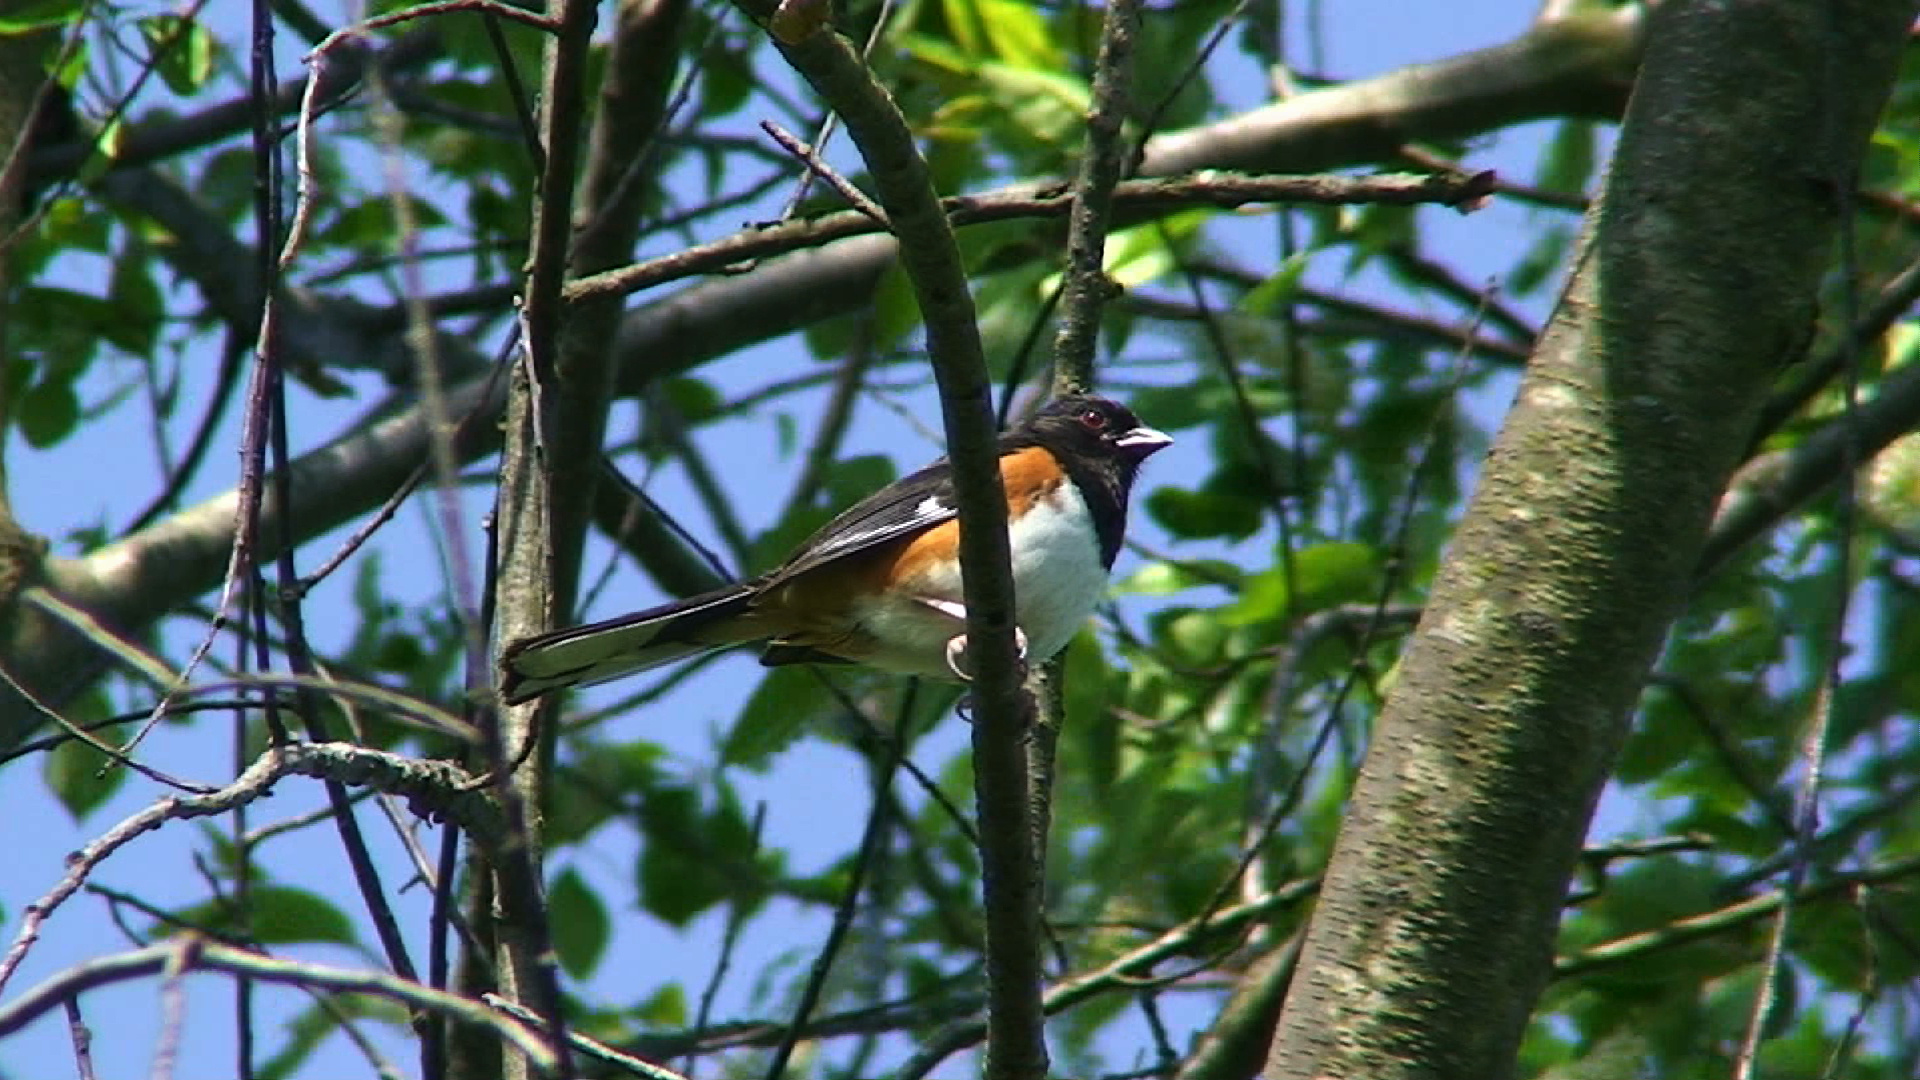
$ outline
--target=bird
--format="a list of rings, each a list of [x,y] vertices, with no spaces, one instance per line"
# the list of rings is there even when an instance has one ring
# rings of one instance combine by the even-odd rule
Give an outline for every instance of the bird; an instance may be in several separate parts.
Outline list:
[[[515,640],[502,649],[501,698],[516,705],[560,689],[608,681],[709,651],[764,642],[761,663],[770,666],[804,663],[860,664],[897,674],[966,682],[964,604],[958,554],[960,527],[949,462],[943,458],[869,495],[832,519],[771,572],[686,599],[601,621]],[[1123,537],[1130,490],[1142,461],[1172,443],[1170,436],[1141,422],[1128,407],[1104,397],[1073,393],[1056,398],[998,439],[999,464],[1007,499],[1017,645],[1025,662],[1044,661],[1064,649],[1100,601]]]

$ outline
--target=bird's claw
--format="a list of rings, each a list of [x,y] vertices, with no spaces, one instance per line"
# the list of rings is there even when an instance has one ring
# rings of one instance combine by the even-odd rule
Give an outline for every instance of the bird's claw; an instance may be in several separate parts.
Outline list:
[[[946,645],[945,656],[948,667],[958,679],[964,682],[972,682],[970,666],[967,662],[968,636],[963,633],[950,638]],[[1014,632],[1017,665],[1023,676],[1028,655],[1028,641],[1024,632],[1016,625]]]

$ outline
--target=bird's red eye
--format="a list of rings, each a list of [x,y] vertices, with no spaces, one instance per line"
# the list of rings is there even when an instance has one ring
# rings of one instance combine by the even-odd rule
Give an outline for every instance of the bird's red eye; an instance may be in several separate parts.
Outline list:
[[[1079,415],[1079,421],[1091,431],[1102,431],[1108,426],[1108,417],[1102,412],[1095,409],[1085,409]]]

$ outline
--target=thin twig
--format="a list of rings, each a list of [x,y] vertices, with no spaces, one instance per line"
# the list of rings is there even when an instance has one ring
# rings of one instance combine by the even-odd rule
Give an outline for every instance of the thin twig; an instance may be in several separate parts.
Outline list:
[[[784,1036],[770,1057],[765,1074],[766,1080],[781,1080],[813,1010],[822,995],[834,962],[851,928],[869,869],[878,857],[891,817],[886,793],[904,751],[897,747],[874,779],[874,793],[858,853],[848,871],[848,881],[835,911],[827,936],[812,964]]]
[[[92,1035],[80,1011],[78,997],[66,999],[63,1003],[75,1056],[76,1070],[79,1080],[97,1080],[91,1053]]]
[[[1557,957],[1554,968],[1556,979],[1578,976],[1613,965],[1630,962],[1661,950],[1676,947],[1742,928],[1773,915],[1786,902],[1802,903],[1843,893],[1864,885],[1880,885],[1920,876],[1920,855],[1803,885],[1791,895],[1787,889],[1775,889],[1705,913],[1671,921],[1662,926],[1618,938]]]
[[[1435,204],[1468,207],[1484,196],[1494,174],[1435,176],[1396,173],[1369,177],[1276,175],[1205,172],[1187,176],[1123,181],[1114,188],[1115,224],[1133,224],[1179,210],[1200,207],[1224,209],[1279,202],[1297,202],[1324,205],[1382,204],[1387,205]],[[745,230],[730,237],[624,267],[574,279],[565,288],[565,299],[572,304],[609,295],[624,295],[697,274],[721,272],[737,264],[882,231],[866,214],[851,210]],[[1001,192],[941,199],[953,227],[1027,218],[1068,216],[1075,204],[1070,190],[1056,185],[1024,185]]]
[[[1106,8],[1087,121],[1087,136],[1079,173],[1073,185],[1059,327],[1054,342],[1054,394],[1085,392],[1093,386],[1093,367],[1102,310],[1118,289],[1105,273],[1104,258],[1112,211],[1114,193],[1130,160],[1122,130],[1129,111],[1133,52],[1140,25],[1139,0],[1112,0]]]
[[[759,126],[779,145],[803,164],[809,172],[823,180],[844,198],[854,210],[866,216],[882,230],[890,229],[884,210],[849,180],[842,176],[821,158],[814,147],[803,142],[773,121],[763,120]]]
[[[1304,902],[1319,889],[1318,878],[1293,882],[1252,900],[1193,918],[1161,933],[1155,939],[1126,952],[1098,968],[1056,981],[1044,994],[1041,1005],[1048,1015],[1061,1012],[1093,997],[1122,986],[1131,989],[1132,979],[1163,961],[1189,952],[1196,943],[1219,935],[1235,933],[1271,915]],[[978,1042],[986,1033],[986,1022],[976,1016],[956,1022],[926,1038],[920,1051],[895,1074],[902,1080],[916,1080],[931,1075],[948,1056]]]
[[[647,1080],[690,1080],[681,1074],[617,1049],[605,1043],[574,1031],[568,1031],[570,1045],[586,1055],[608,1063]],[[523,1006],[499,995],[490,993],[482,995],[482,1000],[491,1007],[530,1025],[542,1023],[540,1017]]]
[[[691,1048],[682,1067],[689,1080],[693,1077],[698,1042],[711,1020],[713,1004],[724,981],[752,905],[737,897],[730,906],[718,956],[700,997],[692,1029],[696,1049]],[[748,858],[759,856],[766,814],[766,802],[756,804],[749,835]]]
[[[460,823],[474,837],[497,843],[503,835],[497,811],[483,795],[471,790],[472,778],[448,763],[417,760],[340,743],[284,745],[270,748],[230,785],[204,795],[165,798],[126,818],[68,858],[65,875],[50,891],[23,910],[19,932],[0,963],[0,989],[6,984],[36,940],[45,921],[85,883],[92,870],[111,854],[141,835],[172,821],[220,815],[266,795],[278,781],[291,773],[344,779],[410,798],[416,805]]]
[[[0,1009],[0,1036],[12,1034],[61,1004],[93,989],[159,974],[205,970],[225,972],[269,983],[377,995],[491,1030],[549,1072],[555,1068],[555,1057],[532,1029],[513,1017],[462,996],[439,991],[379,972],[281,960],[195,937],[185,937],[138,950],[91,960],[59,972]]]

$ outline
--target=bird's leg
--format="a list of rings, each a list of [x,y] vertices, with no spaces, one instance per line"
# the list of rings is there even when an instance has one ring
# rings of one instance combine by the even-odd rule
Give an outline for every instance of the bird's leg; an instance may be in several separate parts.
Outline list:
[[[945,649],[946,660],[950,670],[962,681],[971,681],[972,677],[966,661],[968,638],[964,632],[950,638]],[[964,624],[966,617],[966,608],[960,603],[932,598],[920,598],[921,603]],[[1017,661],[1024,668],[1028,651],[1028,643],[1025,633],[1016,624],[1014,631]]]

